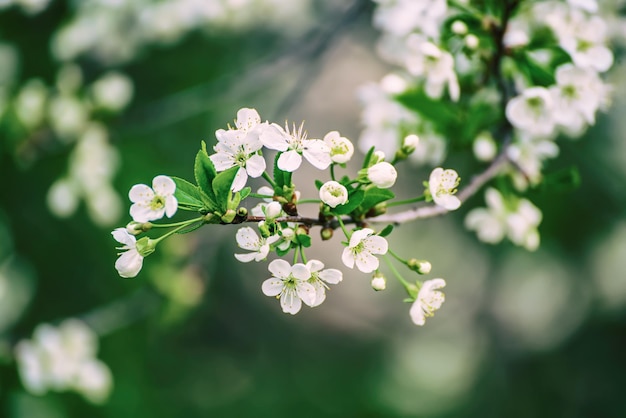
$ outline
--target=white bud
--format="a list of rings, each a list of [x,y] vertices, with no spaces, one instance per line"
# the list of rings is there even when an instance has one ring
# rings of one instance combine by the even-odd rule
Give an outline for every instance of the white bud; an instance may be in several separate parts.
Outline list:
[[[465,45],[470,49],[472,50],[476,49],[479,45],[479,41],[478,37],[472,34],[469,34],[465,36],[464,41]]]
[[[324,203],[333,208],[339,205],[342,205],[346,203],[348,199],[348,192],[346,188],[338,182],[334,181],[329,181],[324,183],[320,189],[319,194],[320,198]]]
[[[395,168],[390,163],[386,162],[380,162],[367,169],[367,178],[375,185],[380,188],[389,188],[393,186],[397,178],[397,172]]]
[[[468,30],[467,26],[464,22],[459,20],[455,20],[452,24],[451,28],[452,32],[458,35],[462,35],[466,34]]]
[[[386,281],[385,277],[381,274],[380,273],[376,273],[373,277],[371,281],[371,287],[376,291],[381,291],[386,289]]]
[[[410,148],[414,149],[418,146],[419,142],[419,138],[416,134],[412,134],[405,137],[403,143],[403,148]]]
[[[384,161],[385,157],[385,153],[382,151],[376,150],[372,155],[370,163],[374,163],[375,164]]]
[[[276,201],[275,201],[268,203],[268,204],[265,209],[265,214],[267,219],[274,219],[280,216],[282,209],[282,207],[280,203]]]
[[[396,74],[391,73],[387,75],[382,79],[380,84],[383,91],[389,94],[400,94],[406,91],[407,87],[407,83],[405,79]]]
[[[492,136],[489,132],[481,132],[476,138],[473,143],[473,151],[476,158],[480,161],[492,161],[495,156],[497,152],[497,147],[495,142]]]

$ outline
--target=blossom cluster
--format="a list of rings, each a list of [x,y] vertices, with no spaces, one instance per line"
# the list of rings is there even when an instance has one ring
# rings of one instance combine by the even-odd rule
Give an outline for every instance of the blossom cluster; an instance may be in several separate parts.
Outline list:
[[[596,122],[596,113],[609,107],[611,89],[603,80],[603,74],[611,68],[614,58],[609,46],[609,23],[602,16],[603,5],[594,0],[575,0],[520,2],[516,1],[486,2],[431,0],[420,1],[399,0],[395,1],[376,1],[373,23],[381,32],[378,48],[381,57],[398,67],[377,83],[370,83],[361,88],[363,131],[359,140],[359,148],[379,147],[389,154],[400,152],[404,138],[410,133],[418,134],[421,142],[409,159],[419,164],[441,165],[451,144],[462,146],[471,142],[476,159],[482,162],[503,161],[507,163],[497,174],[505,180],[498,183],[499,192],[494,189],[488,192],[488,208],[468,214],[467,227],[476,231],[479,239],[489,243],[498,242],[504,237],[532,251],[539,243],[537,226],[541,220],[541,211],[519,195],[543,182],[546,160],[557,157],[560,149],[556,141],[560,136],[578,138]],[[506,195],[508,204],[493,204],[497,200],[495,193]],[[513,216],[521,211],[526,215]]]
[[[281,258],[274,259],[267,265],[272,276],[261,284],[263,294],[280,299],[280,306],[285,313],[296,314],[304,304],[313,308],[325,301],[327,288],[342,281],[344,273],[334,268],[325,268],[325,263],[319,260],[307,260],[305,252],[311,245],[311,227],[320,226],[323,240],[331,239],[335,229],[340,229],[345,238],[341,261],[345,267],[374,275],[372,286],[375,290],[382,290],[386,284],[379,259],[389,254],[417,274],[429,274],[431,266],[427,261],[405,260],[390,250],[386,237],[392,230],[391,225],[378,232],[367,223],[387,210],[387,204],[396,197],[391,190],[399,174],[394,165],[409,157],[419,143],[417,135],[408,135],[398,153],[388,162],[384,152],[371,148],[365,156],[360,170],[354,175],[337,176],[338,169],[347,170],[354,153],[353,143],[337,131],[330,131],[320,139],[310,138],[302,125],[281,125],[262,120],[256,109],[243,108],[238,111],[233,126],[215,131],[216,142],[210,154],[204,142],[194,161],[195,185],[181,178],[159,175],[154,178],[151,187],[143,184],[134,185],[129,191],[131,223],[112,232],[113,238],[122,245],[115,266],[121,277],[130,278],[137,276],[142,268],[145,257],[153,253],[160,241],[175,233],[185,233],[207,224],[237,224],[254,221],[257,228],[242,225],[235,234],[236,243],[243,252],[235,253],[235,259],[243,263],[266,261],[274,252],[279,258],[293,252],[293,264]],[[407,201],[395,202],[401,204],[427,200],[447,210],[457,210],[462,203],[455,195],[460,179],[454,170],[437,167],[431,174],[420,195]],[[443,287],[443,279],[436,279],[436,286],[410,283],[400,276],[400,281],[414,303],[411,316],[416,324],[422,325],[424,318],[440,307],[444,296],[427,289]],[[293,182],[293,174],[306,163],[321,171],[328,170],[329,181],[315,180],[318,191],[317,199],[303,199]],[[165,217],[172,218],[180,210],[196,212],[196,218],[169,224],[151,223]],[[314,218],[301,217],[298,207],[307,203],[318,204],[318,216]],[[156,238],[136,237],[156,228],[169,228],[168,232]],[[250,198],[261,199],[249,212],[241,201]],[[271,175],[265,153],[275,153]],[[266,182],[254,194],[250,185],[254,181]]]
[[[98,404],[106,400],[112,388],[112,375],[107,365],[95,357],[98,349],[98,339],[92,330],[82,321],[75,319],[69,319],[64,321],[57,327],[47,324],[41,324],[35,329],[32,339],[20,341],[15,348],[15,352],[22,384],[32,393],[42,395],[49,391],[76,391],[89,401]]]

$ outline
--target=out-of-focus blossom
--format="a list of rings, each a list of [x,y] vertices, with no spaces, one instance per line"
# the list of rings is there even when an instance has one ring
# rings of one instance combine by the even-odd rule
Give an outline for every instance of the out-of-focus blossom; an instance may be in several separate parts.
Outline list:
[[[523,91],[521,95],[515,97],[508,102],[506,108],[506,117],[514,127],[532,136],[543,137],[550,137],[554,132],[556,125],[553,99],[548,90],[543,87],[532,87]]]

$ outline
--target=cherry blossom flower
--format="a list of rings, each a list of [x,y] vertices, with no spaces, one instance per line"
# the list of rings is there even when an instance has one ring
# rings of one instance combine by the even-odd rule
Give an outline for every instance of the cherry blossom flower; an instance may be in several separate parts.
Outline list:
[[[152,184],[152,189],[146,185],[142,184],[134,185],[129,192],[129,197],[133,204],[130,209],[130,214],[134,221],[142,223],[160,219],[165,215],[170,218],[176,213],[178,206],[178,202],[174,194],[176,189],[176,185],[170,177],[162,175],[154,177]]]
[[[319,195],[321,200],[330,207],[334,208],[339,205],[342,205],[346,203],[348,199],[348,193],[347,188],[335,181],[328,181],[322,185],[319,191]]]
[[[118,228],[112,231],[113,238],[125,246],[122,247],[117,248],[123,251],[116,260],[115,267],[122,278],[133,278],[138,274],[142,267],[144,257],[138,252],[136,238],[127,231],[126,228]]]
[[[342,254],[342,260],[345,265],[350,268],[354,268],[355,263],[359,270],[365,273],[370,273],[378,269],[379,261],[373,254],[378,254],[382,255],[387,253],[388,248],[388,244],[385,238],[375,235],[373,230],[369,228],[365,228],[353,232],[350,238],[349,244],[344,250]]]
[[[397,172],[393,165],[387,162],[382,161],[372,166],[367,169],[367,179],[372,182],[376,186],[380,188],[389,188],[393,186],[397,178]]]
[[[247,182],[248,176],[255,178],[260,177],[266,169],[266,163],[263,157],[257,153],[261,149],[263,145],[259,139],[258,135],[249,135],[245,132],[240,130],[217,130],[216,135],[218,142],[213,149],[217,152],[209,157],[215,166],[215,168],[218,172],[223,171],[235,166],[240,167],[233,181],[231,188],[234,193],[244,188]]]
[[[532,87],[523,91],[521,95],[515,97],[508,102],[505,110],[506,116],[510,123],[518,129],[532,136],[543,137],[549,137],[554,133],[555,121],[554,103],[549,91],[543,87]]]
[[[283,312],[294,315],[300,311],[303,302],[309,306],[314,306],[317,298],[315,287],[307,281],[311,278],[311,272],[303,263],[297,263],[292,266],[284,260],[280,259],[275,259],[268,266],[268,270],[274,275],[262,283],[262,290],[265,295],[279,297]]]
[[[260,140],[267,148],[279,151],[281,152],[277,162],[278,168],[283,171],[292,172],[296,170],[300,167],[303,155],[314,167],[322,170],[326,169],[331,163],[330,148],[324,141],[317,139],[307,139],[307,133],[303,129],[303,124],[297,129],[294,124],[291,132],[286,124],[285,130],[273,122],[260,136]]]
[[[328,287],[328,284],[337,284],[342,281],[343,277],[342,272],[337,269],[324,269],[324,264],[318,260],[309,260],[306,265],[312,276],[308,279],[308,283],[314,287],[315,291],[315,301],[309,306],[314,307],[319,305],[326,299],[325,291]]]
[[[344,163],[348,162],[351,158],[354,152],[354,147],[351,141],[344,137],[341,137],[338,131],[331,131],[324,136],[323,141],[326,143],[330,150],[330,155],[332,162],[337,163]]]
[[[424,325],[426,318],[434,315],[434,311],[439,309],[442,305],[445,299],[445,295],[438,290],[446,286],[445,279],[439,278],[426,281],[422,284],[417,296],[410,309],[410,315],[412,320],[415,324],[420,326]]]
[[[235,258],[239,261],[245,263],[253,261],[261,261],[265,259],[269,253],[270,245],[279,240],[281,238],[277,235],[273,235],[267,238],[260,237],[251,227],[244,227],[237,230],[236,239],[237,243],[240,248],[251,251],[250,253],[239,254],[235,254]]]
[[[460,178],[455,170],[449,169],[444,170],[444,168],[438,167],[431,172],[428,183],[430,192],[433,200],[436,204],[443,207],[448,210],[455,210],[459,208],[461,204],[459,198],[454,195],[460,182]]]

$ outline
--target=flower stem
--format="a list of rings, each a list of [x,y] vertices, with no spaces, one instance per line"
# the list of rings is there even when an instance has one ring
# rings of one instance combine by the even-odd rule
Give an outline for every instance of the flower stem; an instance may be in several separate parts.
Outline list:
[[[392,263],[388,256],[384,255],[383,258],[393,274],[404,287],[409,294],[410,294],[409,290],[411,286],[400,274]]]
[[[426,197],[425,195],[422,195],[417,197],[409,199],[398,201],[391,202],[387,203],[387,207],[399,206],[401,205],[414,203],[422,201],[425,201]]]
[[[336,181],[335,176],[334,168],[335,164],[333,162],[330,166],[330,172],[331,180]]]
[[[348,232],[341,217],[339,217],[338,215],[337,220],[344,234],[349,241],[351,235]]]
[[[274,196],[261,194],[255,193],[250,193],[249,196],[250,197],[264,199],[272,199],[273,197]]]
[[[407,261],[400,257],[400,256],[390,249],[388,249],[388,253],[390,254],[397,260],[403,264],[407,265]]]
[[[301,246],[299,247],[300,251],[300,255],[303,263],[305,264],[307,263],[307,259],[304,253],[304,248]]]
[[[322,201],[318,199],[302,199],[297,201],[298,204],[303,203],[319,203]]]
[[[276,184],[271,177],[265,170],[262,175],[262,176],[272,187],[274,189],[276,188]]]
[[[153,229],[154,228],[165,228],[174,227],[182,225],[187,225],[195,221],[201,220],[203,218],[201,217],[197,218],[169,224],[152,224]]]
[[[197,222],[202,221],[203,217],[198,217],[184,222],[176,228],[168,232],[160,237],[153,240],[155,245],[157,244],[164,239],[172,235],[193,223]]]

